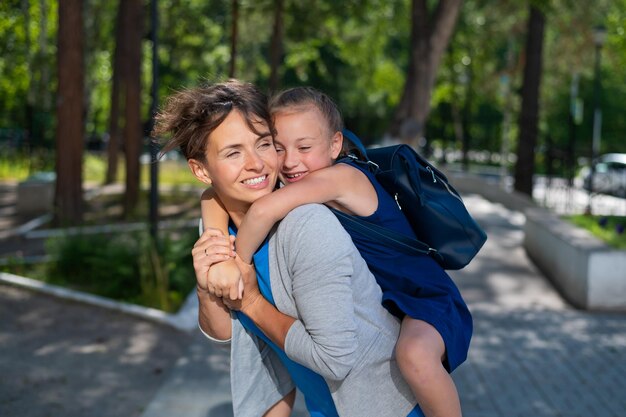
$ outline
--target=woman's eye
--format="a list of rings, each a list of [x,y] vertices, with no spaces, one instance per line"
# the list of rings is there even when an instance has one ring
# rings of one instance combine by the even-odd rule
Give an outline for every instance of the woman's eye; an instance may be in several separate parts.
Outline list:
[[[299,150],[305,152],[311,149],[311,147],[310,146],[306,146],[304,147],[300,147]]]
[[[230,153],[226,154],[227,158],[233,158],[237,157],[240,153],[239,151],[235,151]]]
[[[275,147],[277,153],[281,153],[285,151],[283,148],[276,147],[276,149]]]
[[[271,144],[270,142],[264,142],[259,145],[260,148],[265,149],[272,145]]]

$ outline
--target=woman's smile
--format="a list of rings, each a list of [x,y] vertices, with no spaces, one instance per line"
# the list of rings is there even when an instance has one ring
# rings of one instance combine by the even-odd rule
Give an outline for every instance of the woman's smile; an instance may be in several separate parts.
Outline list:
[[[263,175],[261,176],[244,180],[241,182],[245,185],[256,189],[265,188],[269,183],[269,176],[267,175]]]

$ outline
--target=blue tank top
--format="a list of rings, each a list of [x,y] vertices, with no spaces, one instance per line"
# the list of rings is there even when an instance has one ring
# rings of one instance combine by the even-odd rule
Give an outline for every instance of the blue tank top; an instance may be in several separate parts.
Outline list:
[[[312,417],[339,417],[327,384],[320,375],[288,358],[285,352],[274,343],[253,323],[251,319],[241,312],[235,312],[236,316],[245,329],[259,337],[275,351],[287,369],[295,385],[303,394],[308,411]],[[269,273],[268,241],[266,240],[253,257],[260,292],[271,304],[275,305],[271,288]],[[233,226],[229,228],[230,234],[236,234]]]

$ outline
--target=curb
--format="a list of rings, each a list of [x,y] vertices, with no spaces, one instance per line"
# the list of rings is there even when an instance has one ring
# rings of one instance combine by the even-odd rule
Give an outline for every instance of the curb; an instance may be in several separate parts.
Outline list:
[[[11,285],[68,300],[74,301],[115,311],[172,327],[180,331],[190,332],[197,328],[197,298],[194,290],[189,294],[179,311],[174,314],[167,313],[157,309],[112,300],[104,297],[65,288],[24,277],[4,272],[0,272],[0,283]]]

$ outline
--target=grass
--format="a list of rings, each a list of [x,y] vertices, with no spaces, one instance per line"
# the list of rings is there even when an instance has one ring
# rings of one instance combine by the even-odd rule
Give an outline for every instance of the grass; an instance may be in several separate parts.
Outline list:
[[[31,155],[21,151],[3,149],[0,153],[0,180],[23,181],[37,171],[54,171],[54,152],[49,150],[36,151]],[[160,161],[158,165],[159,183],[165,185],[199,185],[198,180],[193,176],[184,160],[170,160]],[[88,152],[84,154],[83,165],[84,182],[103,183],[106,175],[107,165],[106,155]],[[150,178],[150,164],[142,164],[140,177],[143,185],[149,184]],[[125,166],[123,155],[119,156],[117,182],[124,182]]]
[[[48,171],[53,170],[54,164],[54,155],[50,151],[44,150],[36,150],[29,154],[24,151],[12,149],[0,148],[0,180],[8,180],[21,181],[26,179],[33,173],[39,171]]]
[[[610,246],[619,249],[626,249],[626,217],[620,216],[600,216],[578,215],[564,217],[570,222],[589,231],[595,236],[605,242]]]

